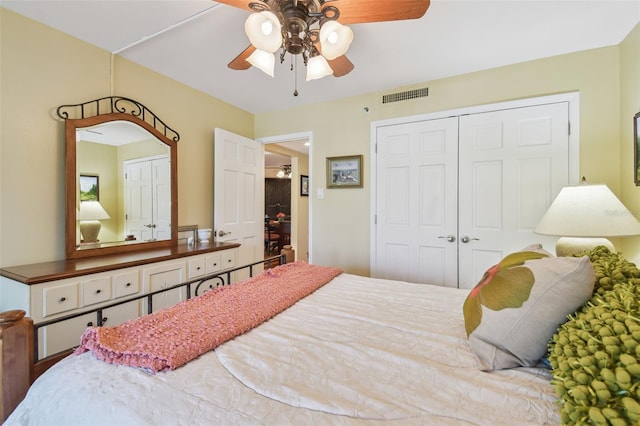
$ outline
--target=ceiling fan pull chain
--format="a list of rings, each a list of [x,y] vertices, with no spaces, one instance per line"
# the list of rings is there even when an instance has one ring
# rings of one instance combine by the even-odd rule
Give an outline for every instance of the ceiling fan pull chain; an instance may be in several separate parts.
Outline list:
[[[294,94],[293,92],[294,97],[298,97],[297,82],[297,69],[296,71],[297,61],[297,55],[292,55],[292,60],[291,69],[294,73]],[[296,66],[294,66],[294,62],[295,64]]]

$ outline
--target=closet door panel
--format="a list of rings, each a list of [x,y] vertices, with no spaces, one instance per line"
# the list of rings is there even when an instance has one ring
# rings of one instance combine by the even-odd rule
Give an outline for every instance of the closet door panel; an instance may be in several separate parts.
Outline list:
[[[503,179],[503,161],[477,161],[472,164],[472,190],[468,192],[460,193],[460,198],[470,198],[470,200],[460,200],[460,209],[469,209],[473,229],[493,230],[498,232],[503,229],[503,193],[495,189],[500,187]]]
[[[457,117],[382,127],[378,129],[376,165],[377,182],[376,211],[377,216],[375,253],[376,261],[371,270],[372,276],[405,281],[455,286],[457,281],[457,249],[455,239],[457,228]],[[451,242],[447,238],[449,234],[454,238]]]
[[[532,158],[519,160],[517,182],[518,186],[517,195],[517,206],[518,212],[516,216],[517,220],[515,227],[520,232],[532,232],[545,212],[550,203],[557,194],[551,193],[553,187],[552,178],[553,174],[552,172],[553,164],[550,158]]]
[[[568,102],[550,104],[473,114],[460,117],[459,194],[459,261],[461,265],[473,265],[472,269],[460,266],[460,288],[472,288],[484,271],[505,255],[537,242],[553,247],[554,238],[534,234],[533,230],[544,213],[562,187],[569,184],[568,167],[569,161]]]

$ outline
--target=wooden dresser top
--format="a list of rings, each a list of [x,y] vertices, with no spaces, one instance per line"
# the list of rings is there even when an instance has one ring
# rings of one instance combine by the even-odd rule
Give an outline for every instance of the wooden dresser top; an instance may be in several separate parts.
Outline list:
[[[215,242],[190,246],[182,244],[160,249],[143,250],[121,254],[55,261],[6,267],[0,268],[0,275],[23,283],[28,285],[108,271],[185,257],[239,247],[241,244]]]

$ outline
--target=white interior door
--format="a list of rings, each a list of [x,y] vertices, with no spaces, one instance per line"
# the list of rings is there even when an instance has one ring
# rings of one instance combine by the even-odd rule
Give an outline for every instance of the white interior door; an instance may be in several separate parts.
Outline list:
[[[533,230],[561,189],[569,184],[569,110],[567,102],[549,104],[467,115],[460,117],[459,198],[459,263],[465,267],[460,269],[459,288],[472,288],[485,271],[510,252],[515,251],[535,242],[542,243],[552,248],[556,238],[534,234]]]
[[[241,244],[238,253],[238,264],[242,265],[260,260],[264,255],[264,149],[263,144],[216,127],[214,145],[214,229],[217,241],[228,242],[235,242]]]
[[[377,199],[376,213],[377,219],[376,251],[377,261],[371,273],[376,277],[442,285],[457,285],[457,187],[458,117],[442,119],[423,121],[378,128],[376,165]]]

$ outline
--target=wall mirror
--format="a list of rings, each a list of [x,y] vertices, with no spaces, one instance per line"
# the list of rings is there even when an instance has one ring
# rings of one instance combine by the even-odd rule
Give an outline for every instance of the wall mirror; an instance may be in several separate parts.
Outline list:
[[[79,258],[170,246],[177,243],[177,145],[180,136],[143,105],[133,99],[111,96],[75,105],[63,105],[57,108],[57,115],[65,121],[66,156],[66,258]]]

